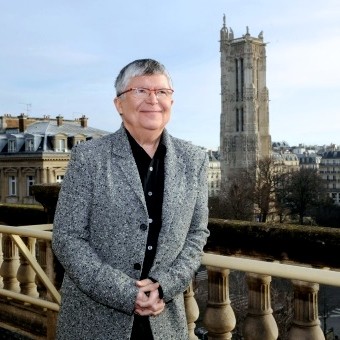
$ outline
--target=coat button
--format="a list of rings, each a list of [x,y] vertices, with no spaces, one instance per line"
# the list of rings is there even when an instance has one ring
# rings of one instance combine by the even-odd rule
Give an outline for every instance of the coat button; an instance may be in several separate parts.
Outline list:
[[[140,228],[142,231],[146,231],[147,229],[147,225],[146,224],[142,224],[141,223]]]
[[[141,267],[140,263],[135,263],[134,266],[135,271],[136,270],[140,270],[141,268]]]

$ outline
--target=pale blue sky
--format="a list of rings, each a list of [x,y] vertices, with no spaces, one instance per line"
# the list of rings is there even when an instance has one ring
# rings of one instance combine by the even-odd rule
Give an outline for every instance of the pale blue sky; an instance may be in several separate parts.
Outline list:
[[[66,119],[77,118],[84,114],[89,118],[89,126],[114,131],[120,126],[120,119],[112,104],[114,93],[114,79],[121,68],[132,60],[147,57],[156,59],[165,64],[172,76],[175,90],[172,120],[168,127],[172,134],[208,148],[217,148],[219,144],[220,122],[220,67],[219,34],[225,12],[227,26],[233,29],[236,38],[245,34],[247,25],[251,35],[257,37],[260,31],[264,31],[264,40],[267,44],[267,82],[270,100],[270,132],[273,141],[286,140],[291,146],[299,143],[314,144],[340,143],[340,0],[288,0],[284,1],[262,0],[177,0],[167,1],[61,0],[48,2],[44,0],[1,0],[0,8],[0,115],[8,113],[16,116],[26,111],[26,104],[31,104],[30,116],[61,115]]]

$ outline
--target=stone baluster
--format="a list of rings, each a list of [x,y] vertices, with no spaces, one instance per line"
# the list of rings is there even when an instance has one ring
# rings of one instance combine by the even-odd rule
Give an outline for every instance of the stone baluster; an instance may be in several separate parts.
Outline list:
[[[62,278],[58,277],[56,270],[56,262],[55,264],[56,259],[54,255],[52,250],[51,241],[44,240],[44,254],[42,254],[40,259],[42,267],[45,271],[46,274],[51,281],[54,286],[58,289],[60,289],[61,282]],[[48,309],[47,314],[47,323],[49,326],[47,330],[47,339],[55,339],[56,337],[57,318],[58,314],[57,312]],[[47,293],[46,298],[51,301],[52,299],[49,293]]]
[[[17,274],[17,278],[20,283],[20,289],[21,293],[33,297],[38,297],[39,295],[37,290],[37,286],[35,282],[36,274],[31,266],[24,256],[20,253],[20,265]],[[24,237],[22,239],[30,252],[35,258],[35,249],[36,239],[29,237]]]
[[[195,323],[199,316],[199,309],[196,301],[194,297],[194,293],[193,284],[192,281],[189,286],[184,293],[184,299],[185,307],[187,322],[188,326],[189,340],[196,340],[199,338],[194,334],[196,324]]]
[[[271,297],[270,290],[271,276],[249,273],[246,274],[248,289],[248,309],[246,318],[243,327],[243,335],[245,340],[274,340],[278,338],[278,328],[275,320],[273,316],[273,311],[271,307]]]
[[[297,280],[292,280],[294,291],[294,315],[291,328],[289,334],[288,339],[293,340],[297,339],[302,340],[324,340],[325,338],[320,325],[320,321],[318,317],[318,298],[319,284],[306,282]]]
[[[36,252],[37,250],[36,257],[38,262],[41,267],[46,274],[47,274],[47,270],[46,255],[46,243],[49,241],[38,239],[36,245]],[[41,281],[39,278],[38,280],[36,280],[37,287],[39,294],[40,297],[45,298],[47,297],[47,290],[45,286]]]
[[[208,299],[207,308],[205,313],[203,322],[205,327],[208,331],[208,339],[211,340],[217,339],[222,340],[232,339],[232,331],[235,327],[236,321],[234,312],[230,304],[229,293],[229,270],[211,266],[207,266],[208,276]]]
[[[19,259],[18,249],[14,243],[9,236],[4,234],[2,239],[3,255],[3,261],[0,270],[0,274],[3,280],[3,288],[9,290],[16,292],[20,292],[20,287],[17,278],[17,272],[20,264]]]

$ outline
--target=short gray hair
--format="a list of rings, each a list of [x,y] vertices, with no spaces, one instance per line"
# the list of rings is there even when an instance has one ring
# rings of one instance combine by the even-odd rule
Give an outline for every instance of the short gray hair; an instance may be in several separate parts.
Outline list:
[[[118,75],[115,82],[116,95],[118,96],[126,89],[127,85],[132,78],[140,76],[149,75],[161,74],[167,77],[170,86],[172,89],[172,81],[170,76],[164,65],[157,61],[152,59],[139,59],[130,63],[123,68]]]

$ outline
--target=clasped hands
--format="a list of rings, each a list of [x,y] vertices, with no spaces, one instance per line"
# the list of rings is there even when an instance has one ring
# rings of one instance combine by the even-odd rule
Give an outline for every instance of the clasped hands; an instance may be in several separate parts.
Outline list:
[[[163,300],[159,298],[159,290],[158,292],[159,282],[154,283],[149,279],[144,279],[139,281],[136,281],[136,285],[139,289],[136,299],[134,312],[139,315],[144,316],[155,316],[159,314],[164,310],[165,304]]]

